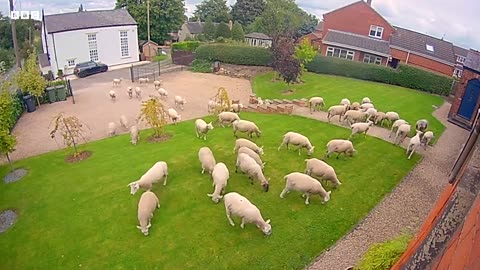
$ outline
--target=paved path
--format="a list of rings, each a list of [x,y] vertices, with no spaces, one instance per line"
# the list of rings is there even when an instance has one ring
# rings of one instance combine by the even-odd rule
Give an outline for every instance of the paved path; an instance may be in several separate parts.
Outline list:
[[[327,251],[323,253],[306,269],[311,270],[343,270],[355,264],[371,244],[384,241],[406,231],[416,234],[425,219],[432,208],[441,192],[447,183],[448,174],[460,150],[468,135],[467,131],[445,121],[451,104],[445,103],[434,112],[434,116],[440,120],[447,128],[434,146],[420,151],[424,158],[393,191],[380,202],[355,229],[346,235]],[[326,113],[315,113],[312,117],[306,108],[296,109],[297,114],[326,121]],[[388,130],[375,127],[367,134],[388,140]],[[406,138],[404,145],[408,142]]]

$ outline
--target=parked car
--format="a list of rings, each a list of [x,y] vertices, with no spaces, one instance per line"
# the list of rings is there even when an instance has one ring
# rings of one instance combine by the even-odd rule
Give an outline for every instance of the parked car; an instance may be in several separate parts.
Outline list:
[[[80,78],[84,77],[98,73],[105,72],[108,70],[108,66],[104,64],[100,63],[97,63],[93,61],[87,61],[89,62],[77,63],[74,69],[74,74]]]

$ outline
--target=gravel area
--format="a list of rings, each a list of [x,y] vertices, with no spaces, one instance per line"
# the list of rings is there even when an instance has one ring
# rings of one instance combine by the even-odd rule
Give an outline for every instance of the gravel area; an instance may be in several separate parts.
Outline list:
[[[15,223],[17,218],[17,214],[14,211],[10,210],[6,210],[0,213],[0,233],[3,233]]]
[[[25,169],[19,168],[21,169],[16,169],[12,172],[11,172],[4,177],[4,182],[8,184],[9,183],[15,182],[18,181],[26,175],[29,172]]]
[[[444,103],[434,114],[447,128],[434,146],[420,151],[423,156],[422,160],[389,195],[388,195],[349,233],[328,250],[323,253],[306,269],[311,270],[343,270],[355,264],[371,244],[384,241],[406,231],[416,234],[447,183],[449,172],[462,146],[468,136],[468,132],[446,121],[447,115],[450,108],[450,103]],[[383,138],[388,137],[388,131],[376,127],[369,131],[369,135]],[[301,109],[297,110],[298,114],[311,117],[307,110]],[[322,118],[322,114],[316,117],[314,113],[314,118]]]

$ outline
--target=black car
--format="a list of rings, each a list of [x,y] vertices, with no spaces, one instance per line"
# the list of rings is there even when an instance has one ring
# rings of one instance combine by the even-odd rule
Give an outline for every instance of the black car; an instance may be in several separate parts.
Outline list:
[[[100,63],[97,63],[93,61],[87,61],[89,62],[85,62],[76,64],[74,71],[74,74],[80,78],[84,77],[98,73],[105,72],[108,70],[108,66],[104,64]]]

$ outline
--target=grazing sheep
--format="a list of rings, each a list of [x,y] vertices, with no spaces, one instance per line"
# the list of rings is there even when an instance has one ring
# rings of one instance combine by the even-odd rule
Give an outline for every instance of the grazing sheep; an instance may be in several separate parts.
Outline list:
[[[267,162],[263,162],[259,155],[254,151],[252,149],[243,146],[238,149],[238,154],[243,153],[248,155],[255,160],[255,161],[263,170],[266,163]]]
[[[206,140],[208,131],[213,129],[212,123],[211,122],[207,124],[204,120],[200,119],[198,119],[195,121],[195,125],[196,133],[197,137],[200,138],[203,136],[204,140]]]
[[[294,132],[287,132],[283,137],[282,143],[280,145],[277,150],[280,151],[281,147],[286,144],[287,150],[290,143],[291,144],[298,147],[298,153],[300,156],[300,152],[301,148],[306,148],[308,152],[307,153],[309,156],[313,154],[314,150],[315,147],[313,146],[312,145],[307,137],[301,134]]]
[[[128,87],[127,89],[127,93],[130,99],[133,97],[133,88],[132,87]]]
[[[375,108],[370,108],[366,110],[367,116],[367,120],[372,120],[373,117],[373,121],[374,120],[378,112]]]
[[[408,124],[408,122],[402,119],[399,119],[395,121],[392,126],[390,131],[389,138],[393,137],[391,136],[395,134],[396,134],[396,133],[398,129],[398,127],[399,127],[404,124]]]
[[[215,191],[211,194],[207,194],[207,196],[211,197],[211,198],[214,203],[218,203],[221,198],[224,197],[220,194],[224,193],[225,188],[227,184],[229,177],[229,171],[225,164],[220,162],[215,165],[211,174],[212,175],[214,190]]]
[[[325,103],[324,104],[324,99],[321,97],[311,97],[308,103],[309,103],[310,113],[313,113],[314,111],[318,111],[322,108],[324,107]],[[318,108],[319,106],[320,108],[320,109]]]
[[[372,103],[370,99],[368,97],[364,97],[362,100],[362,104],[368,103]]]
[[[134,146],[135,145],[138,143],[139,139],[139,130],[137,126],[135,125],[134,125],[130,128],[130,132],[131,142]]]
[[[126,186],[130,187],[132,195],[136,193],[139,188],[143,188],[149,191],[151,190],[153,183],[160,181],[164,177],[163,185],[166,185],[167,181],[168,173],[168,167],[166,162],[160,161],[152,166],[145,174],[143,174],[139,180],[130,183]]]
[[[374,105],[371,103],[364,103],[360,105],[360,109],[366,112],[368,109],[373,108],[374,108]]]
[[[139,83],[140,84],[145,83],[145,84],[149,82],[149,78],[140,78],[138,79]]]
[[[286,184],[285,188],[281,192],[280,196],[283,200],[285,194],[290,192],[292,190],[298,191],[302,193],[302,197],[306,197],[305,202],[308,206],[309,202],[310,196],[318,194],[322,197],[322,204],[329,201],[330,197],[331,191],[326,191],[323,187],[319,181],[306,174],[301,173],[297,172],[293,172],[284,176],[284,180],[286,180]]]
[[[402,143],[407,136],[411,129],[411,126],[408,124],[403,124],[398,127],[394,141],[394,144],[398,144]]]
[[[261,97],[258,97],[257,100],[257,104],[259,105],[263,105],[264,103],[264,102]]]
[[[271,235],[272,229],[269,219],[265,221],[262,216],[260,210],[252,203],[246,198],[238,193],[234,192],[230,192],[223,196],[227,218],[231,226],[236,226],[235,225],[231,217],[232,215],[240,217],[242,221],[240,227],[244,228],[245,223],[252,223],[256,225],[265,235]]]
[[[187,103],[185,98],[183,98],[180,96],[175,96],[174,100],[175,106],[180,108],[183,112],[184,108],[184,105]]]
[[[156,208],[160,208],[159,198],[151,191],[145,191],[141,196],[138,205],[138,212],[137,217],[138,215],[139,226],[137,226],[146,237],[149,233],[149,229],[151,226],[151,219]]]
[[[209,174],[211,174],[213,170],[216,163],[216,161],[212,152],[209,147],[203,147],[199,149],[198,155],[201,165],[202,170],[201,172],[203,175],[206,169]]]
[[[122,80],[124,79],[120,78],[118,79],[113,79],[113,86],[115,87],[120,85]]]
[[[235,141],[235,145],[233,151],[235,154],[236,152],[236,151],[242,147],[246,147],[250,149],[260,155],[262,155],[264,154],[263,147],[259,147],[254,143],[246,139],[240,138]]]
[[[155,89],[157,89],[161,87],[162,81],[161,80],[159,81],[160,80],[156,80],[153,82],[154,84]]]
[[[434,133],[432,131],[428,131],[424,133],[422,139],[422,143],[424,146],[425,151],[428,144],[429,146],[430,141],[434,138]]]
[[[408,157],[409,160],[413,154],[421,145],[421,136],[423,133],[422,131],[418,130],[416,131],[416,135],[410,139],[406,152],[407,156],[410,151],[410,155]]]
[[[341,100],[340,103],[341,105],[350,106],[351,104],[350,100],[346,98],[345,98]]]
[[[232,104],[231,107],[231,111],[235,113],[240,113],[241,109],[245,108],[244,107],[243,104]]]
[[[354,102],[350,105],[350,109],[355,110],[359,110],[361,105],[360,104],[359,102]]]
[[[325,155],[326,157],[330,157],[330,156],[333,152],[338,153],[336,158],[338,159],[340,154],[348,155],[353,157],[353,153],[356,152],[351,141],[347,140],[339,139],[332,139],[334,140],[330,140],[327,144],[327,152]]]
[[[305,159],[306,165],[305,174],[313,177],[317,177],[321,180],[331,181],[334,185],[336,187],[342,184],[339,180],[333,167],[329,165],[323,161],[315,158],[311,158],[313,159]]]
[[[349,138],[349,140],[354,136],[352,135],[364,133],[366,138],[366,136],[368,131],[371,125],[372,127],[373,123],[372,121],[369,121],[365,123],[361,122],[362,123],[355,123],[351,125],[351,128],[352,132]]]
[[[218,119],[221,126],[222,126],[223,128],[225,123],[231,124],[235,121],[240,120],[240,118],[236,113],[230,112],[222,112],[218,115]]]
[[[135,90],[136,98],[139,99],[141,98],[141,94],[142,92],[140,88],[141,87],[136,87]]]
[[[386,112],[386,119],[390,125],[395,121],[399,119],[400,119],[399,114],[395,112]]]
[[[109,136],[113,136],[116,135],[116,124],[113,122],[109,122],[108,127],[108,134]]]
[[[377,125],[378,123],[382,124],[383,120],[386,118],[386,114],[383,112],[377,112],[377,113],[374,119],[374,124]]]
[[[345,113],[347,108],[347,106],[343,105],[333,105],[335,106],[331,106],[328,110],[328,112],[327,119],[329,123],[330,121],[330,119],[334,116],[338,115],[339,117],[339,122],[341,122],[342,118],[342,117]]]
[[[421,119],[416,122],[416,130],[419,130],[423,132],[428,129],[429,121],[425,119]]]
[[[367,116],[367,113],[359,110],[349,110],[344,114],[343,119],[343,121],[348,123],[348,125],[352,125],[353,123],[362,122],[364,121]]]
[[[159,93],[161,99],[166,100],[167,100],[168,94],[168,93],[164,88],[160,88],[156,91]]]
[[[129,128],[129,123],[127,117],[125,115],[121,115],[120,118],[120,125],[126,129],[127,131]]]
[[[238,168],[244,173],[248,175],[249,179],[251,180],[251,184],[253,184],[254,179],[256,179],[260,181],[262,187],[265,192],[268,192],[269,188],[269,179],[266,179],[263,173],[261,166],[257,164],[255,160],[248,155],[243,153],[239,153],[237,157],[235,172],[237,173],[238,172]]]
[[[116,92],[114,90],[110,90],[109,92],[109,96],[112,101],[115,102],[116,100]]]
[[[251,139],[254,132],[258,138],[259,136],[260,138],[261,132],[260,130],[255,123],[250,121],[244,120],[236,120],[232,123],[233,129],[233,133],[236,138],[237,136],[237,131],[242,132],[246,132]]]
[[[209,113],[214,112],[217,107],[218,106],[220,105],[216,102],[212,100],[209,100],[208,103],[208,111]]]
[[[181,115],[179,115],[177,111],[175,109],[171,108],[169,108],[168,111],[168,115],[170,120],[176,125],[177,123],[177,121],[181,121]]]

